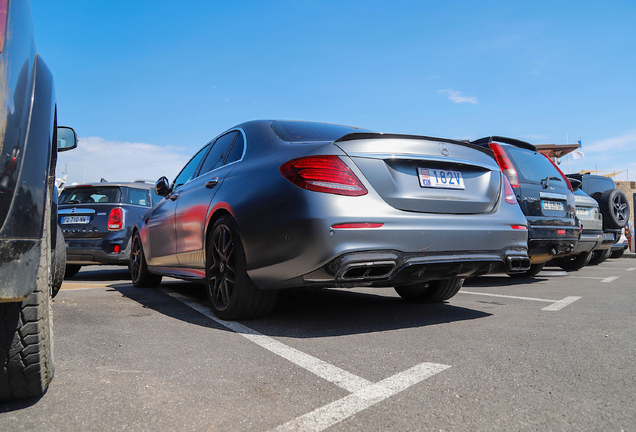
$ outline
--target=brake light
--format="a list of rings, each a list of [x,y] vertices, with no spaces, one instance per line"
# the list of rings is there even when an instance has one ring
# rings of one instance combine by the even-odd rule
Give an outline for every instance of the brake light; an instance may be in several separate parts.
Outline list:
[[[331,226],[331,228],[338,229],[348,229],[369,228],[379,228],[383,226],[385,224],[381,223],[343,223],[341,224],[336,224]]]
[[[6,36],[7,25],[8,13],[8,8],[9,0],[0,0],[0,54],[3,50]]]
[[[573,193],[573,188],[569,180],[560,169],[554,162],[552,159],[545,154],[543,154],[550,162],[559,173],[566,184],[569,190]]]
[[[298,187],[312,191],[328,193],[350,196],[361,196],[369,193],[364,186],[356,176],[338,156],[327,155],[325,156],[312,156],[294,159],[284,164],[280,167],[280,171],[283,176]]]
[[[510,183],[511,187],[519,188],[520,186],[517,172],[508,156],[500,145],[495,143],[490,142],[489,145],[490,149],[494,152],[495,158],[500,168],[504,173],[508,179]]]
[[[111,210],[108,219],[108,229],[111,231],[121,230],[124,225],[124,212],[122,208],[116,207]]]
[[[504,182],[504,199],[506,203],[511,204],[517,204],[517,201],[516,196],[513,190],[507,177],[504,175],[503,177],[502,175]]]

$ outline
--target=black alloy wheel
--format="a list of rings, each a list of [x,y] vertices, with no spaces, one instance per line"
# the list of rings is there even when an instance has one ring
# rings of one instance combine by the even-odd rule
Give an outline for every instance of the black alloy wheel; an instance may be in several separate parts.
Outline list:
[[[161,284],[162,275],[151,274],[148,270],[143,250],[143,246],[138,232],[135,232],[133,236],[130,257],[130,264],[131,280],[136,287],[145,288],[155,287]]]
[[[217,317],[226,320],[231,320],[260,317],[268,314],[274,307],[278,292],[261,290],[256,287],[247,274],[245,253],[234,221],[229,215],[224,215],[217,220],[208,235],[206,261],[206,280],[207,292],[211,307]]]

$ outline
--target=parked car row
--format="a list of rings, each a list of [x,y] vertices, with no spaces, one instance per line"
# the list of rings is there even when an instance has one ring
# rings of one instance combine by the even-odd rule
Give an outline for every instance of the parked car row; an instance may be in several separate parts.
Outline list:
[[[205,284],[212,309],[222,320],[263,316],[270,312],[281,289],[305,286],[321,288],[362,286],[392,287],[408,302],[440,302],[453,297],[461,288],[464,278],[496,273],[519,277],[534,277],[549,260],[569,270],[587,264],[597,250],[611,250],[608,229],[616,224],[603,222],[602,205],[579,190],[582,181],[566,177],[557,166],[531,144],[513,139],[494,136],[468,142],[422,136],[377,133],[352,127],[318,123],[282,121],[250,121],[231,128],[206,144],[185,166],[172,182],[162,176],[153,188],[145,182],[87,184],[66,188],[60,197],[59,221],[68,246],[66,277],[76,274],[82,264],[129,264],[133,283],[139,287],[158,286],[164,275]]]

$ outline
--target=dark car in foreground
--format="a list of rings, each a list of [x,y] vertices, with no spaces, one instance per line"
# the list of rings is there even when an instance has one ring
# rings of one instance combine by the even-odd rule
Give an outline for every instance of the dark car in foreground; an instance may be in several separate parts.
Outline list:
[[[546,156],[538,152],[536,147],[529,143],[515,139],[497,136],[492,136],[473,141],[473,144],[489,148],[493,151],[498,164],[510,182],[520,207],[526,217],[529,230],[528,237],[528,251],[532,266],[528,271],[510,275],[517,277],[532,277],[539,273],[546,263],[554,258],[569,255],[574,251],[580,235],[581,225],[576,216],[576,204],[572,186],[557,166]]]
[[[165,198],[134,227],[131,257],[131,277],[137,287],[159,285],[162,275],[205,282],[213,311],[223,320],[262,316],[272,310],[279,289],[298,287],[395,287],[399,295],[410,301],[437,302],[449,299],[459,291],[465,277],[496,272],[522,271],[530,267],[526,251],[527,223],[489,149],[447,139],[376,133],[345,126],[304,122],[274,121],[252,121],[236,126],[209,142],[190,161],[170,185],[165,177],[156,182],[156,192]]]
[[[630,216],[630,211],[629,202],[625,193],[616,188],[616,184],[612,178],[588,173],[577,173],[575,174],[567,174],[568,178],[581,182],[580,188],[587,194],[597,201],[603,217],[603,231],[604,235],[602,245],[594,251],[589,263],[591,265],[599,264],[609,258],[612,252],[612,248],[615,243],[619,241],[621,235],[622,229],[626,224]]]
[[[52,321],[51,308],[52,280],[50,276],[52,263],[58,261],[52,256],[62,257],[64,245],[56,242],[58,234],[55,213],[55,172],[57,152],[74,148],[77,142],[75,132],[69,128],[57,128],[57,113],[53,75],[36,50],[34,41],[30,6],[27,0],[0,1],[0,118],[0,401],[41,396],[46,391],[54,374]]]
[[[58,221],[63,233],[66,244],[66,266],[65,277],[69,278],[75,275],[83,265],[129,265],[130,243],[133,225],[160,199],[154,192],[153,185],[143,181],[132,182],[104,182],[70,186],[65,188],[59,198]]]

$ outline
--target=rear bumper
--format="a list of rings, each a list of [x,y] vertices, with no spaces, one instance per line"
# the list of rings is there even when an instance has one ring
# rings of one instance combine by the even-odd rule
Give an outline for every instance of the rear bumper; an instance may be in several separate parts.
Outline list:
[[[67,264],[86,265],[128,265],[130,254],[130,238],[126,239],[115,236],[107,236],[100,238],[65,238],[67,259],[66,260]],[[120,252],[115,254],[115,246],[119,246]]]
[[[589,232],[583,231],[580,238],[575,246],[573,253],[576,254],[593,251],[599,248],[603,242],[603,231],[593,232]]]

